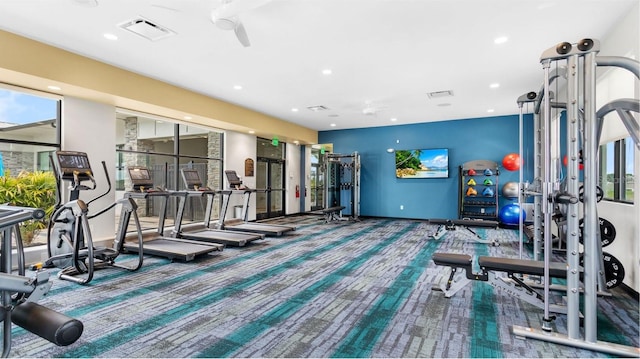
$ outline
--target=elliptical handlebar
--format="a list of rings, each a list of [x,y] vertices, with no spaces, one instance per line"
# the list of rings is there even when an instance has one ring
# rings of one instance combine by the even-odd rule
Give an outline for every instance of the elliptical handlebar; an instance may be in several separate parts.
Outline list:
[[[112,187],[112,186],[109,175],[108,174],[108,170],[105,161],[101,161],[103,169],[108,186],[107,191],[100,195],[101,196],[96,197],[91,200],[87,202],[86,201],[87,206],[91,203],[105,196],[111,191]],[[93,177],[91,175],[91,179],[94,185],[94,190],[95,188],[95,181]]]

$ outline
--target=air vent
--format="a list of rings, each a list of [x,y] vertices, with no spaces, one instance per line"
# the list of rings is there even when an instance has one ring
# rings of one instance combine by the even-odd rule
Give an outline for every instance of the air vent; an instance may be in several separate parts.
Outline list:
[[[446,91],[441,91],[431,92],[427,94],[430,99],[433,99],[447,97],[453,96],[453,91],[451,90],[444,90]]]
[[[306,107],[310,110],[315,112],[328,110],[328,108],[324,106],[320,105],[316,105],[318,106],[314,106]]]
[[[166,28],[159,25],[153,23],[146,19],[142,18],[139,18],[123,23],[118,26],[123,29],[129,31],[133,33],[151,41],[155,41],[171,36],[172,36],[176,33]]]

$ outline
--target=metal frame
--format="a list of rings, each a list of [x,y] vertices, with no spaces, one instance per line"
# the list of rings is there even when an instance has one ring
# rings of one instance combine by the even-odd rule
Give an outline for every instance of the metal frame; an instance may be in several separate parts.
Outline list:
[[[552,333],[552,318],[549,314],[549,267],[552,242],[551,225],[554,197],[558,190],[551,174],[552,163],[548,146],[541,146],[543,157],[541,169],[543,173],[541,205],[545,225],[543,233],[544,247],[544,297],[545,307],[542,330],[517,326],[512,328],[514,334],[522,337],[536,339],[623,356],[640,356],[640,349],[597,340],[597,304],[598,288],[605,288],[602,272],[602,254],[599,235],[597,205],[597,158],[601,118],[613,109],[604,109],[597,113],[595,105],[595,72],[596,66],[617,66],[628,69],[638,76],[637,63],[627,59],[605,57],[598,60],[596,56],[600,49],[599,40],[584,39],[575,44],[565,42],[544,51],[540,59],[544,72],[544,79],[542,99],[541,124],[543,142],[548,145],[551,136],[550,121],[552,104],[550,100],[551,64],[561,60],[567,63],[567,154],[568,160],[566,194],[573,197],[578,197],[579,175],[579,148],[582,128],[585,132],[582,139],[584,171],[584,256],[582,290],[584,297],[584,312],[580,312],[580,294],[579,223],[578,215],[580,203],[576,201],[567,203],[567,290],[566,294],[567,312],[567,334]],[[638,127],[620,115],[630,131]],[[584,337],[581,333],[580,322],[584,316]],[[621,107],[619,103],[610,107]]]
[[[325,167],[325,192],[324,194],[325,208],[344,206],[350,208],[351,213],[349,219],[357,221],[360,215],[360,172],[361,168],[360,157],[358,151],[351,154],[337,154],[329,153],[325,155],[324,165]],[[346,166],[350,169],[349,177],[347,178],[349,185],[347,189],[341,189],[343,179],[340,171],[336,170],[335,165]],[[341,203],[342,193],[346,191],[349,195],[349,202],[348,206]],[[332,200],[336,200],[334,204]]]

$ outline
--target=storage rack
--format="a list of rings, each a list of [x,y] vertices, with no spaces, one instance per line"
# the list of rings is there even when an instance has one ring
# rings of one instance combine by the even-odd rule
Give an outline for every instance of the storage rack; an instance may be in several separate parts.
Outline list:
[[[459,219],[475,219],[492,220],[496,221],[498,218],[498,189],[499,169],[497,163],[489,160],[474,160],[465,163],[459,167]],[[468,193],[469,187],[474,188],[477,193],[474,196]],[[483,195],[488,187],[492,191],[492,195]],[[477,184],[471,186],[467,184],[472,178]],[[491,175],[487,175],[489,170]],[[488,179],[491,183],[489,185]]]

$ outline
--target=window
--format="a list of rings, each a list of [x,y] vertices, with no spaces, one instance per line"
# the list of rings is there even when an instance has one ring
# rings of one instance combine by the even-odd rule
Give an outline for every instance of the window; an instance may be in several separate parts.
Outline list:
[[[2,85],[0,89],[0,185],[1,189],[0,203],[8,202],[15,205],[39,207],[47,211],[52,210],[55,199],[55,181],[50,168],[49,155],[60,147],[59,119],[60,100],[45,94],[26,89]],[[45,221],[24,223],[21,227],[23,244],[27,246],[41,245],[46,243],[46,218]]]
[[[629,203],[633,203],[634,197],[635,174],[634,163],[634,149],[635,145],[631,137],[626,137],[600,146],[600,178],[599,183],[604,192],[604,198],[608,200]]]
[[[184,168],[192,168],[198,170],[205,186],[215,189],[220,189],[222,185],[222,162],[223,134],[212,130],[176,123],[169,119],[153,118],[149,115],[117,112],[117,142],[116,149],[117,191],[131,190],[131,183],[127,173],[127,166],[144,166],[150,170],[154,186],[175,190],[186,188],[179,171]],[[158,198],[138,201],[138,215],[143,221],[143,229],[153,228],[157,223],[152,220],[158,217],[162,199]],[[206,198],[188,198],[183,224],[191,222],[203,223]],[[172,226],[177,203],[173,197],[168,204],[168,217],[165,226]],[[215,195],[212,216],[214,218],[219,215],[220,197]],[[135,230],[131,224],[128,231]]]

